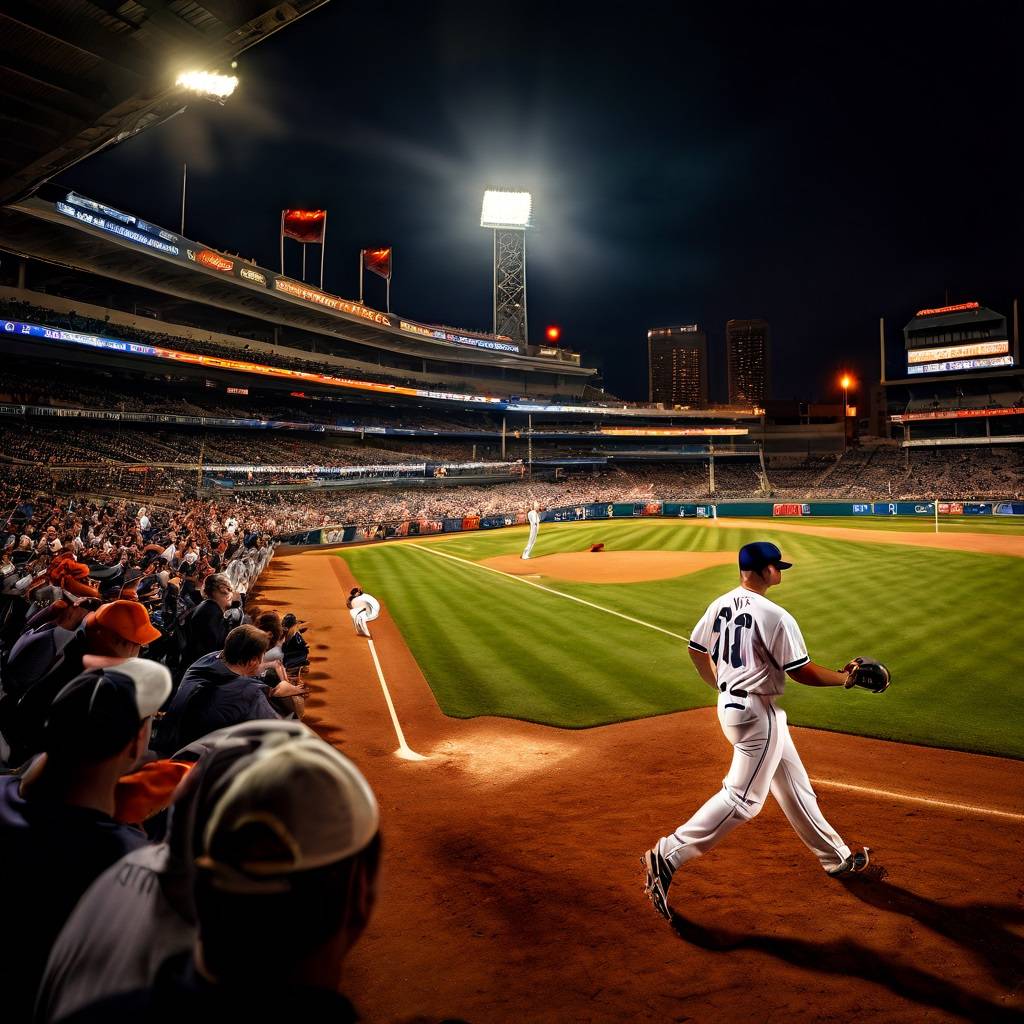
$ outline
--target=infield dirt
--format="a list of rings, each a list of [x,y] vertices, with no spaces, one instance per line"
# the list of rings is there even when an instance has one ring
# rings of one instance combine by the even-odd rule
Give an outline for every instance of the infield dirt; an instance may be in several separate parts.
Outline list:
[[[472,1021],[822,1021],[1021,1020],[1024,898],[1019,868],[1024,858],[1024,763],[794,728],[793,733],[828,818],[851,843],[869,844],[877,871],[843,884],[825,877],[773,802],[718,849],[680,872],[669,894],[678,915],[672,928],[656,916],[643,895],[639,856],[658,836],[671,831],[719,787],[731,753],[710,708],[576,732],[493,718],[445,718],[386,607],[372,628],[384,672],[409,744],[429,759],[416,764],[395,758],[397,744],[367,645],[353,631],[343,598],[355,581],[340,557],[313,552],[275,557],[254,602],[309,619],[312,654],[308,723],[362,767],[381,802],[384,855],[377,912],[346,965],[346,989],[368,1021],[457,1018]],[[1004,812],[1008,818],[835,788],[832,782]]]

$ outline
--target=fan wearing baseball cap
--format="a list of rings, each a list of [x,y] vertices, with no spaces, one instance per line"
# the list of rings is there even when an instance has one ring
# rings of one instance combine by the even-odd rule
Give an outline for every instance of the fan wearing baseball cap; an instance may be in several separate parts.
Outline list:
[[[130,659],[116,666],[83,672],[60,691],[49,708],[42,739],[43,754],[22,774],[0,778],[0,901],[8,927],[5,965],[9,980],[3,992],[6,1019],[29,1020],[37,986],[51,944],[78,899],[95,878],[118,858],[147,842],[143,833],[118,823],[113,817],[117,779],[132,769],[148,746],[151,718],[171,692],[170,674],[164,666],[141,659]]]
[[[54,697],[68,682],[87,669],[138,657],[143,647],[158,640],[162,635],[151,623],[145,607],[134,601],[116,600],[89,614],[76,632],[54,655],[53,664],[46,665],[18,697],[15,707],[5,709],[4,732],[12,748],[11,764],[20,764],[28,756],[39,751],[43,724]]]
[[[237,724],[210,734],[176,752],[171,763],[194,765],[176,792],[165,841],[131,851],[100,875],[77,905],[52,949],[37,999],[35,1019],[38,1024],[61,1020],[94,1001],[151,985],[162,962],[170,956],[191,952],[196,939],[196,919],[192,888],[196,858],[202,853],[206,824],[222,790],[242,767],[270,748],[291,741],[307,742],[310,730],[295,721],[265,720]]]
[[[211,787],[204,802],[205,824],[194,837],[197,856],[192,892],[199,932],[194,951],[166,960],[150,987],[96,1002],[64,1019],[77,1022],[174,1022],[224,1019],[346,1022],[357,1019],[353,1007],[340,991],[344,957],[362,934],[373,908],[380,849],[378,806],[369,785],[354,764],[306,728],[285,723],[248,723],[244,728],[265,730],[260,740]]]

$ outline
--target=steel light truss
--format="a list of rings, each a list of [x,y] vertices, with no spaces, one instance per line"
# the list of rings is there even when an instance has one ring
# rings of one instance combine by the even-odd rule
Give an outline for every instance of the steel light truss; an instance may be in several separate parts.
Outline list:
[[[525,345],[528,339],[525,254],[526,240],[525,231],[506,228],[494,228],[494,264],[493,329],[495,334],[506,336]]]

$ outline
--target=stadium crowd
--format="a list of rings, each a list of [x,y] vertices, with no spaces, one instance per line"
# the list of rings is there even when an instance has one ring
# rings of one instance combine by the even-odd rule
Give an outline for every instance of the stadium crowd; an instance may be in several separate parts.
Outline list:
[[[173,508],[26,494],[6,478],[0,489],[0,751],[0,898],[7,936],[4,1017],[12,1021],[205,1020],[237,1012],[262,1021],[269,1009],[307,1019],[354,1020],[352,1004],[337,994],[340,965],[369,915],[379,851],[376,800],[357,768],[302,725],[308,645],[298,615],[259,610],[250,599],[252,587],[272,557],[278,527],[273,517],[243,503],[180,502]],[[252,948],[273,949],[273,977]]]

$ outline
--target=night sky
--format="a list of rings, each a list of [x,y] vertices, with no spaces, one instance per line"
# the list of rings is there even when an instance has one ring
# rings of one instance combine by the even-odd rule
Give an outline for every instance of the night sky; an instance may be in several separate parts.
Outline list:
[[[564,343],[602,368],[608,389],[630,399],[646,398],[646,328],[698,321],[710,335],[713,399],[724,400],[724,323],[730,317],[766,316],[773,328],[773,397],[835,400],[839,368],[877,380],[878,316],[886,316],[894,374],[901,327],[919,307],[976,299],[1008,315],[1013,296],[1024,296],[1021,55],[1024,19],[1022,3],[628,4],[536,4],[388,3],[353,5],[335,1],[239,58],[241,87],[225,107],[200,103],[174,120],[64,173],[61,182],[177,229],[182,160],[190,166],[186,235],[276,268],[281,207],[326,207],[329,212],[325,286],[346,297],[356,296],[359,248],[393,244],[392,310],[417,319],[490,330],[491,237],[478,226],[482,191],[489,186],[531,189],[535,222],[526,249],[531,340],[538,342],[547,323],[561,324]],[[384,308],[383,281],[368,280],[366,302]],[[287,270],[298,275],[297,247]]]

